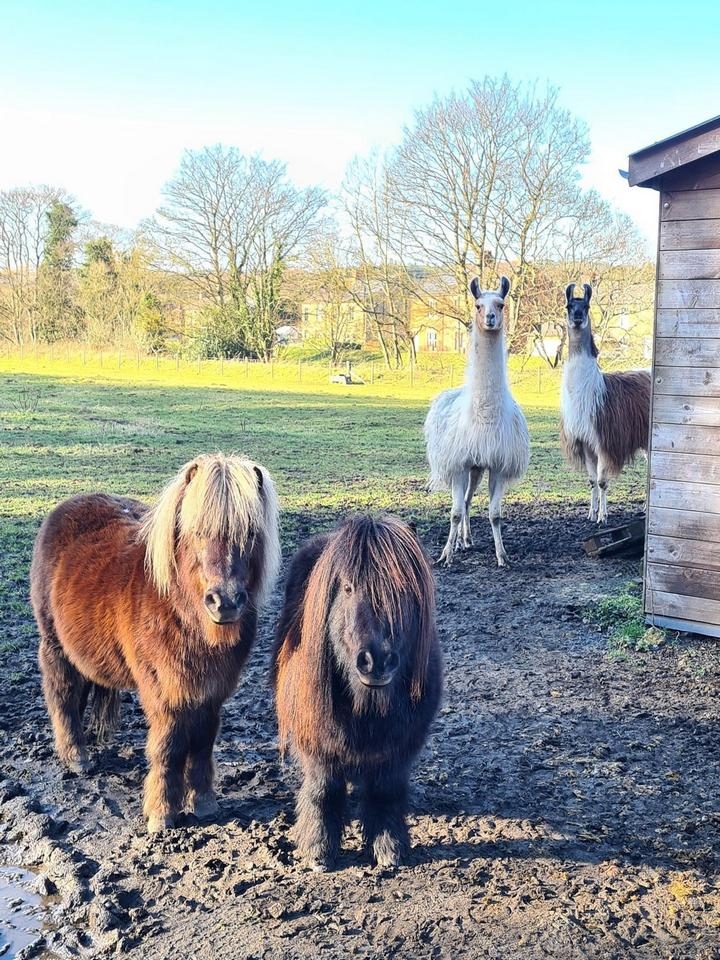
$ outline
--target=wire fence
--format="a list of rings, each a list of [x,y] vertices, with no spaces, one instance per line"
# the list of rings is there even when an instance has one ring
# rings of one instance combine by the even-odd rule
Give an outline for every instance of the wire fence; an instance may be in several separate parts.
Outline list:
[[[99,348],[74,342],[38,343],[21,346],[7,344],[0,352],[0,363],[7,371],[52,373],[112,379],[132,379],[133,374],[142,379],[171,379],[191,383],[196,379],[236,387],[304,386],[308,388],[332,385],[355,387],[371,386],[384,392],[451,388],[462,385],[464,379],[465,359],[457,354],[422,355],[417,362],[409,362],[399,369],[390,369],[380,360],[364,359],[336,364],[314,360],[299,359],[295,360],[276,359],[266,362],[247,358],[227,359],[192,359],[156,353],[152,354],[126,346]],[[511,384],[527,392],[540,394],[555,389],[559,382],[559,372],[535,358],[510,357],[509,374]]]

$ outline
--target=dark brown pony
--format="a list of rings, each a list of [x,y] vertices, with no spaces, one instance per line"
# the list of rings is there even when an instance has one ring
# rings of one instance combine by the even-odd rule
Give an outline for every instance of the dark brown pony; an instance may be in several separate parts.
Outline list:
[[[296,553],[288,573],[284,605],[274,647],[273,672],[281,752],[290,746],[302,764],[303,782],[297,799],[295,835],[299,852],[316,870],[331,866],[339,850],[348,782],[358,780],[362,789],[362,818],[365,841],[379,866],[396,866],[409,843],[405,819],[410,765],[423,744],[439,702],[442,681],[440,653],[436,636],[434,583],[429,563],[413,531],[397,518],[360,516],[346,521],[335,532],[313,538]]]
[[[249,460],[217,454],[199,457],[182,468],[152,508],[132,499],[99,494],[76,496],[61,503],[45,520],[36,539],[31,570],[31,599],[40,634],[39,662],[59,760],[78,773],[88,768],[82,717],[91,689],[96,723],[103,733],[117,716],[118,690],[136,688],[149,726],[147,752],[150,768],[145,784],[144,812],[151,833],[172,826],[183,805],[200,817],[216,811],[212,757],[222,703],[232,692],[256,634],[257,609],[271,588],[279,563],[277,498],[268,471]]]

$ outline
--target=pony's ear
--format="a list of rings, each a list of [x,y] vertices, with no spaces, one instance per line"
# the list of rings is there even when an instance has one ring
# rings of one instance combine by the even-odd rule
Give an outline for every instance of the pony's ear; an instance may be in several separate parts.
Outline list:
[[[565,293],[566,301],[566,305],[569,306],[574,294],[575,285],[574,281],[566,287]]]
[[[418,540],[417,522],[413,520],[408,520],[407,525],[415,537]]]
[[[193,461],[188,467],[185,473],[185,484],[188,485],[192,480],[197,472],[198,468],[198,463]]]
[[[479,281],[479,277],[474,277],[470,284],[470,290],[475,300],[479,299],[481,296],[481,290]]]
[[[506,276],[502,276],[500,283],[500,294],[503,301],[507,296],[510,290],[510,280]]]
[[[264,479],[262,471],[257,465],[253,465],[253,469],[257,477],[258,489],[262,491],[264,484]]]
[[[586,305],[589,305],[592,295],[592,288],[590,284],[585,283],[583,284],[584,294],[584,300]]]

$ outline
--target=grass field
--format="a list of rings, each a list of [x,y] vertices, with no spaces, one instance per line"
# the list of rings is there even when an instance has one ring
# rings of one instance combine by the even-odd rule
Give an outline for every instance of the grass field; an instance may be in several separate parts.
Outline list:
[[[389,510],[416,519],[421,529],[447,515],[448,496],[425,492],[426,469],[421,428],[430,397],[448,384],[436,376],[418,377],[416,383],[383,381],[352,387],[330,384],[323,368],[261,367],[214,363],[177,368],[174,362],[116,362],[58,357],[0,358],[0,576],[10,588],[1,610],[2,648],[7,653],[33,633],[27,602],[27,573],[34,534],[44,514],[63,497],[83,491],[102,490],[150,499],[182,463],[207,450],[241,451],[263,462],[274,474],[283,505],[283,542],[289,551],[307,531],[332,524],[342,511]],[[565,467],[557,444],[559,380],[547,371],[541,379],[533,372],[515,375],[514,391],[529,420],[532,444],[531,466],[525,480],[506,498],[509,511],[516,501],[538,501],[575,510],[588,498],[586,481]],[[642,466],[623,475],[611,496],[611,503],[643,496]]]

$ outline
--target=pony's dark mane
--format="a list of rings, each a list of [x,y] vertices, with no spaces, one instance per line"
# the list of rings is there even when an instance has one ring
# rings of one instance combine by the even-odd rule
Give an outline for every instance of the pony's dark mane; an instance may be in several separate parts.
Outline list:
[[[411,664],[410,696],[417,703],[425,692],[430,653],[435,640],[435,586],[429,562],[413,531],[400,520],[386,515],[378,518],[362,515],[347,519],[334,533],[307,546],[315,555],[312,567],[300,557],[296,568],[290,571],[286,594],[291,607],[279,625],[273,669],[277,677],[290,658],[300,658],[290,703],[278,701],[281,745],[286,745],[290,726],[303,728],[303,739],[314,740],[319,720],[332,712],[332,653],[327,626],[331,608],[340,584],[346,581],[366,591],[377,614],[382,615],[399,631],[407,627],[410,614],[418,625],[418,632],[410,654]],[[306,577],[306,588],[298,591],[292,575]]]

